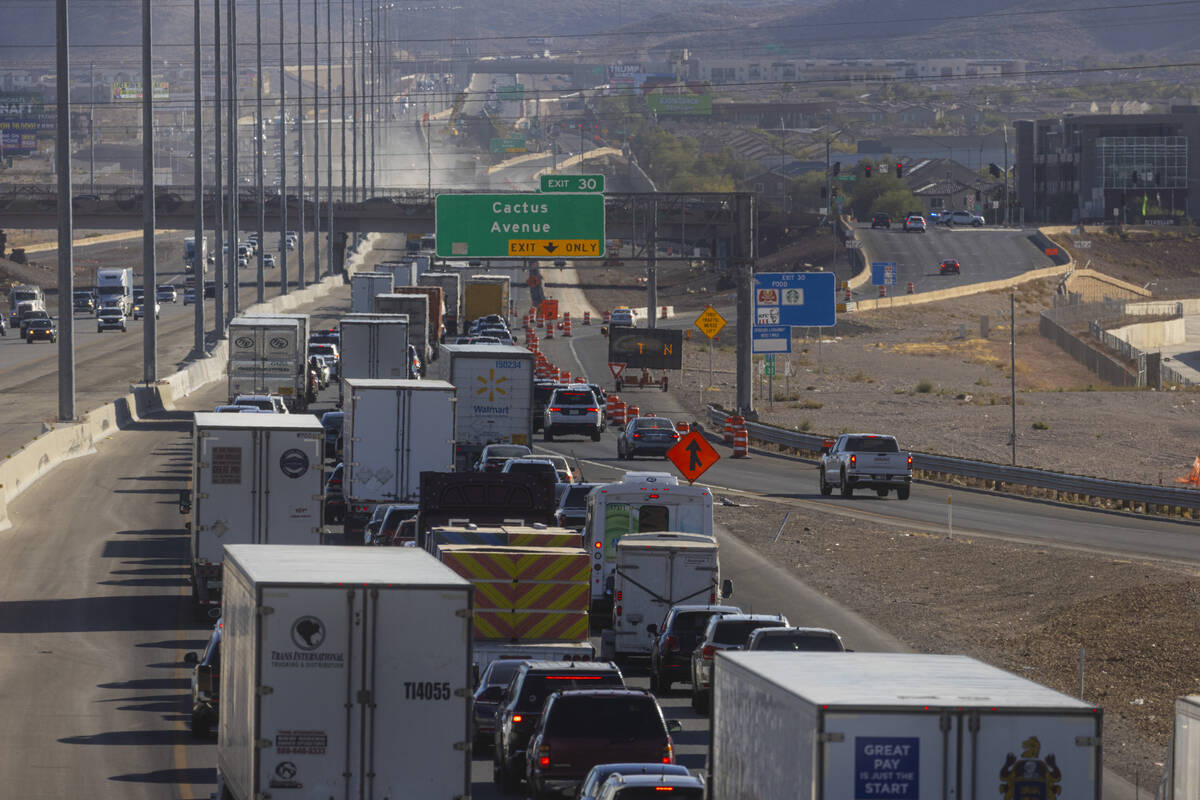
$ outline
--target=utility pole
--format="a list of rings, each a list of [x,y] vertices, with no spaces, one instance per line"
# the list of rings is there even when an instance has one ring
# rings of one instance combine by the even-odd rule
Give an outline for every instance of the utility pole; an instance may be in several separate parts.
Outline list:
[[[755,241],[757,236],[755,195],[751,194],[739,194],[736,200],[737,215],[732,249],[733,269],[737,285],[737,355],[736,370],[737,404],[738,413],[744,416],[753,413],[753,384],[752,329],[754,321],[753,287],[756,253]]]
[[[263,103],[262,20],[261,0],[256,0],[256,121],[255,129],[256,183],[258,205],[257,218],[258,246],[256,284],[256,299],[259,304],[265,302],[265,268],[264,261],[266,244],[265,237],[265,169]]]
[[[340,108],[341,122],[340,126],[341,136],[340,150],[341,168],[340,176],[341,194],[341,199],[343,203],[347,201],[347,185],[346,176],[347,172],[346,97],[346,0],[340,0],[341,18],[341,29],[339,70],[340,78]]]
[[[1017,462],[1016,449],[1017,436],[1016,431],[1015,364],[1015,293],[1010,292],[1010,381],[1011,415],[1012,423],[1011,432],[1012,466],[1016,466]]]
[[[833,207],[832,184],[831,147],[832,138],[827,136],[826,145],[826,217],[830,222],[831,227],[836,237],[836,225],[833,224]]]
[[[71,181],[70,110],[69,32],[68,19],[68,0],[56,0],[56,129],[57,141],[55,151],[57,177],[58,269],[59,336],[58,341],[58,421],[70,422],[75,420],[74,326],[73,321],[73,216]]]
[[[207,250],[205,246],[204,209],[204,163],[202,111],[201,58],[201,0],[193,0],[194,8],[193,32],[194,36],[193,70],[194,74],[193,100],[194,104],[194,168],[193,172],[194,190],[194,228],[195,246],[193,259],[193,275],[197,281],[197,293],[194,305],[194,333],[193,354],[199,358],[205,353],[204,328],[204,306],[202,294],[202,277],[206,266]]]
[[[358,64],[357,55],[358,51],[357,28],[358,18],[355,0],[351,0],[351,103],[353,112],[351,129],[352,149],[351,168],[352,166],[351,197],[352,202],[358,202],[358,174],[359,124],[358,71]]]
[[[326,228],[327,268],[332,273],[333,265],[333,216],[332,145],[332,32],[332,6],[333,0],[326,0],[326,49],[327,63],[326,67],[327,85],[326,146],[327,194],[327,224]]]
[[[89,186],[89,192],[95,197],[95,129],[94,116],[95,94],[94,71],[94,61],[89,66],[89,82],[90,86],[89,93],[90,98],[89,109],[89,173],[90,177]]]
[[[374,196],[375,184],[375,152],[379,86],[377,69],[378,53],[378,36],[377,25],[378,5],[375,0],[371,0],[367,18],[370,28],[369,36],[370,46],[370,92],[367,96],[370,100],[370,108],[369,147],[370,157],[369,168],[364,178],[364,195],[368,184],[367,178],[369,175],[370,196]]]
[[[214,114],[215,126],[214,149],[215,184],[214,189],[215,207],[214,211],[215,231],[214,308],[214,322],[217,339],[226,338],[226,327],[224,313],[224,263],[225,259],[224,234],[223,153],[221,62],[221,27],[220,22],[221,0],[214,0]],[[203,303],[206,295],[206,285],[207,263],[202,270],[194,271],[196,303]]]
[[[143,293],[143,379],[146,384],[153,384],[158,380],[156,355],[157,333],[157,316],[154,312],[156,299],[155,229],[156,225],[155,204],[153,112],[151,0],[142,0],[142,36],[143,154]],[[60,285],[60,319],[71,306],[72,296],[68,294],[64,296]],[[65,196],[60,193],[60,202],[70,204],[70,172],[66,174],[67,190]],[[69,84],[68,76],[63,74],[60,78],[60,93],[64,80]],[[67,290],[71,286],[72,276],[68,275]],[[60,182],[64,179],[60,173]]]
[[[653,329],[657,327],[657,315],[656,311],[658,306],[657,291],[657,266],[656,262],[657,244],[657,200],[652,196],[650,201],[649,242],[649,248],[647,265],[648,307],[647,322],[648,328]]]
[[[1010,223],[1010,210],[1009,191],[1009,152],[1007,130],[1007,125],[1003,124],[1004,146],[1004,223],[1005,227],[1009,227]]]
[[[280,202],[279,206],[280,222],[279,268],[280,272],[280,295],[288,294],[287,222],[287,212],[288,206],[286,169],[288,152],[287,147],[286,102],[286,78],[284,4],[286,0],[279,0],[279,52],[280,68],[279,131],[280,153],[279,163],[280,175]]]
[[[297,85],[298,166],[297,179],[298,197],[297,260],[297,289],[304,289],[306,284],[305,272],[305,196],[304,129],[305,117],[303,83],[304,77],[302,15],[302,0],[297,0]]]

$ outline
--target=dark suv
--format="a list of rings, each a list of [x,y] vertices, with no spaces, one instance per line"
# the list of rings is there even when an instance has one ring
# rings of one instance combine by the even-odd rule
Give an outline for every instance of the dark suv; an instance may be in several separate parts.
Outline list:
[[[878,213],[873,216],[871,225],[871,229],[880,228],[890,229],[891,219],[889,215],[884,213]]]
[[[756,629],[749,635],[745,647],[746,651],[821,652],[845,652],[846,650],[839,634],[830,629],[809,627],[770,627]]]
[[[203,654],[192,652],[187,653],[184,658],[185,663],[193,665],[191,682],[192,696],[192,707],[190,719],[190,730],[193,736],[201,738],[207,737],[218,720],[220,684],[222,621],[218,620]]]
[[[783,615],[755,614],[732,614],[711,618],[691,657],[692,693],[691,705],[695,711],[707,714],[711,687],[713,660],[716,652],[722,650],[743,650],[750,634],[761,627],[789,627],[788,620]]]
[[[524,662],[512,679],[496,710],[493,758],[493,780],[504,791],[516,791],[526,770],[526,748],[539,719],[546,700],[553,693],[564,690],[588,688],[624,688],[624,679],[616,665],[609,662],[592,662],[587,664],[540,661]]]
[[[657,694],[667,694],[673,682],[690,680],[690,662],[692,652],[700,641],[711,618],[716,615],[741,614],[741,609],[735,606],[694,604],[672,606],[661,624],[651,631],[654,635],[650,657],[650,689]]]
[[[674,763],[674,748],[670,733],[682,730],[679,721],[665,721],[657,700],[648,691],[636,689],[589,689],[554,693],[546,702],[540,719],[529,742],[526,777],[531,798],[538,800],[565,792],[575,793],[593,765],[614,762],[643,762]]]

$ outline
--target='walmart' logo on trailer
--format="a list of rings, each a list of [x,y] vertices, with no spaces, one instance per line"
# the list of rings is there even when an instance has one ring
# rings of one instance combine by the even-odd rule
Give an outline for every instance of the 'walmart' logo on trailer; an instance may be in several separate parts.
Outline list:
[[[477,379],[481,385],[476,392],[477,396],[483,396],[486,392],[488,402],[494,402],[496,395],[504,396],[508,393],[501,385],[508,381],[507,376],[495,377],[495,369],[490,369],[488,378],[481,375],[477,376]]]

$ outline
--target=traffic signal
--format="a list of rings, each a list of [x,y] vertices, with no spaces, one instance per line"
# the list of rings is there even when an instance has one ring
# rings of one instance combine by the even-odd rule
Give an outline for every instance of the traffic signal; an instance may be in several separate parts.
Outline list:
[[[896,175],[897,179],[902,178],[903,172],[903,167],[902,163],[897,163],[895,170]]]
[[[839,176],[841,167],[840,161],[833,163],[832,170],[832,174],[835,176]]]
[[[997,178],[1001,177],[1002,171],[998,165],[994,163],[989,163],[989,171],[992,176]]]
[[[872,175],[872,166],[869,164],[865,166],[864,170],[865,174],[865,178],[870,179]]]

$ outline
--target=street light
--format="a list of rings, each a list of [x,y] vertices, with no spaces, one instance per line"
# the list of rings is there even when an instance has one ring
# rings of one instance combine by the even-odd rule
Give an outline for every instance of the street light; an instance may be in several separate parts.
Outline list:
[[[304,124],[305,120],[303,82],[303,55],[302,0],[296,0],[297,24],[297,118],[298,137],[297,154],[298,159],[297,176],[298,209],[297,246],[297,289],[305,289],[306,281],[304,272],[305,264],[305,181],[304,158]]]

